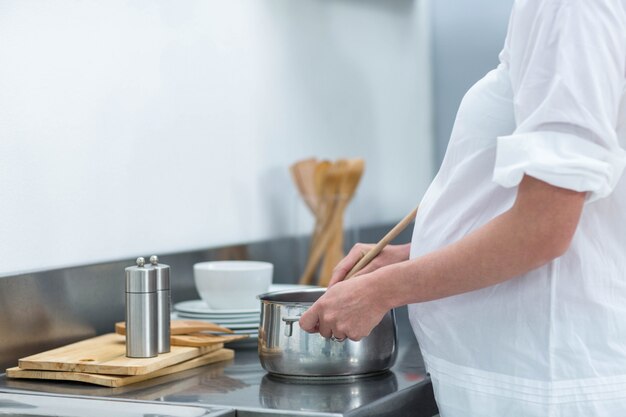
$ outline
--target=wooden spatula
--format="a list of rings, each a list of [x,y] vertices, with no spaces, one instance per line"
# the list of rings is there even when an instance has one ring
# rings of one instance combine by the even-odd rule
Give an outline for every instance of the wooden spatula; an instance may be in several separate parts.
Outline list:
[[[231,329],[219,326],[213,323],[209,322],[194,320],[171,320],[171,335],[182,335],[205,331],[217,333],[234,333]],[[119,322],[115,324],[115,333],[125,336],[126,330],[125,322]]]
[[[336,198],[337,203],[333,215],[333,223],[329,225],[330,233],[331,237],[327,246],[319,276],[319,286],[327,286],[332,276],[332,272],[334,268],[341,260],[344,256],[343,246],[344,244],[343,239],[344,213],[355,193],[363,173],[365,165],[363,159],[352,159],[346,161],[343,167],[343,171],[341,181]]]
[[[293,180],[296,185],[301,196],[313,214],[316,215],[318,204],[316,192],[315,193],[314,176],[315,170],[318,163],[315,158],[309,158],[297,162],[290,166],[290,170]]]
[[[341,172],[337,165],[326,161],[321,161],[316,168],[316,190],[318,194],[319,206],[315,229],[313,235],[307,263],[299,281],[300,284],[311,284],[325,245],[327,245],[327,240],[323,237],[326,233],[334,207],[334,201],[339,185]]]
[[[248,338],[247,334],[239,335],[218,335],[203,333],[194,333],[187,335],[173,335],[170,339],[171,345],[176,346],[188,346],[199,347],[215,345],[219,345]]]
[[[395,226],[373,247],[356,263],[346,276],[345,280],[351,278],[372,261],[384,248],[391,241],[396,237],[415,219],[418,209],[417,207],[408,214]]]
[[[313,180],[314,184],[314,190],[316,195],[317,207],[315,215],[315,225],[310,244],[310,252],[312,251],[320,234],[323,229],[325,220],[332,209],[334,202],[334,193],[338,186],[339,182],[338,172],[335,164],[329,161],[320,161],[315,167]]]

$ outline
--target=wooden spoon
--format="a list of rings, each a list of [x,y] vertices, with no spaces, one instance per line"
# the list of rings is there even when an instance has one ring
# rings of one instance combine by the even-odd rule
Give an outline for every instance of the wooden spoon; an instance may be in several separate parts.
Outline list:
[[[216,324],[209,322],[194,320],[171,320],[170,329],[171,335],[181,335],[204,331],[220,333],[234,333],[231,329],[219,326]],[[126,326],[125,322],[119,322],[115,324],[115,331],[117,334],[124,335],[126,334]]]
[[[192,346],[196,347],[218,345],[223,345],[223,344],[245,339],[250,336],[246,334],[238,335],[219,335],[203,333],[192,333],[187,335],[171,335],[170,341],[172,346]]]
[[[391,241],[395,238],[415,219],[418,209],[417,207],[408,214],[395,226],[373,247],[356,263],[346,276],[346,279],[350,279],[373,260],[384,248]]]
[[[294,182],[301,196],[313,214],[316,216],[318,206],[317,195],[315,190],[314,177],[315,170],[318,162],[315,158],[310,158],[296,162],[290,166],[290,171]]]
[[[308,260],[303,273],[300,278],[299,283],[307,285],[312,283],[314,274],[323,253],[323,248],[328,242],[326,241],[322,242],[322,236],[326,235],[326,230],[331,223],[330,218],[332,217],[334,200],[340,181],[340,169],[337,165],[325,161],[326,165],[319,164],[316,170],[316,189],[318,193],[320,205],[318,210],[319,215],[311,242]]]
[[[364,161],[361,159],[353,159],[345,162],[342,179],[336,201],[344,203],[337,206],[337,212],[334,218],[334,223],[330,225],[331,231],[331,237],[324,258],[319,279],[319,285],[323,286],[327,286],[330,281],[334,267],[339,263],[344,256],[344,237],[343,222],[345,210],[351,201],[360,182],[364,169]]]
[[[329,204],[333,203],[328,195],[337,187],[335,176],[335,169],[330,161],[320,161],[316,166],[314,172],[313,179],[315,194],[316,195],[317,207],[314,230],[313,231],[310,244],[310,252],[311,252],[324,226],[324,222],[328,213],[331,208]]]

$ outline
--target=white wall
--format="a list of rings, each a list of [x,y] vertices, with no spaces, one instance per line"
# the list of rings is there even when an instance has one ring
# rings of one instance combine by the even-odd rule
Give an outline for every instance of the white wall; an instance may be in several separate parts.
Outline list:
[[[0,275],[231,244],[308,232],[311,221],[290,180],[288,165],[309,155],[328,158],[363,156],[368,167],[349,219],[363,225],[397,221],[417,203],[432,175],[427,23],[424,0],[247,0],[45,1],[5,0],[0,3]]]

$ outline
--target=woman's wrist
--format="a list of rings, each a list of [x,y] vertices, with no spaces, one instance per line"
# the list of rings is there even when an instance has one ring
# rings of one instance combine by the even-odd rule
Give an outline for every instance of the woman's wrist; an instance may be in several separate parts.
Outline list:
[[[398,306],[395,299],[395,290],[394,285],[390,279],[390,275],[394,273],[399,263],[395,263],[378,269],[362,277],[363,279],[363,290],[368,292],[368,299],[371,300],[373,306],[377,306],[383,311],[388,311]],[[354,278],[359,280],[359,277]]]
[[[410,260],[409,259],[410,257],[411,243],[405,243],[407,244],[399,245],[401,249],[402,255],[402,261]]]

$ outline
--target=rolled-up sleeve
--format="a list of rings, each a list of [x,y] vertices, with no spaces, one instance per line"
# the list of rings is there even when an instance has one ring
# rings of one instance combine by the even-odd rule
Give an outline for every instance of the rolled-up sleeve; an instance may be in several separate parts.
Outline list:
[[[619,106],[626,87],[626,18],[620,0],[545,0],[542,5],[543,9],[526,20],[524,9],[517,11],[509,37],[507,64],[513,90],[516,128],[510,136],[498,137],[493,181],[505,187],[517,186],[525,174],[559,187],[588,193],[587,201],[594,201],[610,194],[620,178],[626,162],[626,152],[621,148],[617,134]]]

